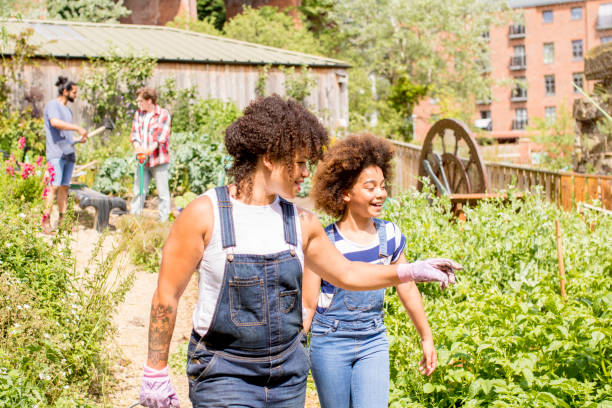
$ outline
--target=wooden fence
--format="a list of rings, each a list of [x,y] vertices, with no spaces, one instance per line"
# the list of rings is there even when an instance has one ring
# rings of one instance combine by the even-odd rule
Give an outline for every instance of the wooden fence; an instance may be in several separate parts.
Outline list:
[[[612,176],[549,171],[523,166],[485,162],[489,184],[489,192],[496,192],[507,189],[511,185],[515,186],[522,191],[536,191],[536,187],[540,185],[542,195],[549,201],[557,204],[565,209],[570,209],[580,202],[599,200],[603,208],[612,210]],[[411,187],[416,187],[421,147],[417,145],[393,141],[396,151],[396,161],[393,185],[399,191],[404,191]]]

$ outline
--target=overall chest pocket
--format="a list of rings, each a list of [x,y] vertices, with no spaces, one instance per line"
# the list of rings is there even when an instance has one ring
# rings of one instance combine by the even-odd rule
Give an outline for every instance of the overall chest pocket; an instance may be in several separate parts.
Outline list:
[[[266,324],[266,317],[264,305],[265,293],[264,280],[257,277],[247,278],[234,277],[228,282],[229,286],[230,316],[233,323],[237,326],[254,326]]]
[[[377,308],[382,308],[384,299],[384,289],[378,289],[380,290],[366,291],[346,291],[344,297],[345,305],[348,310],[365,311]]]

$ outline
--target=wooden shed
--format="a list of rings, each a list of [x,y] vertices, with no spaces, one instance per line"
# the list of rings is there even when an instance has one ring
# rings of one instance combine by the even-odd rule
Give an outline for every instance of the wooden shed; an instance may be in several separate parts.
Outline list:
[[[196,87],[201,97],[234,101],[241,110],[256,96],[255,90],[261,67],[267,65],[271,66],[267,74],[266,92],[285,95],[285,76],[280,67],[309,67],[317,82],[305,102],[330,128],[345,126],[348,122],[348,64],[342,61],[240,41],[167,27],[36,20],[8,21],[1,22],[9,33],[17,34],[27,29],[33,29],[32,41],[42,46],[37,52],[37,63],[27,67],[23,75],[28,86],[42,96],[43,103],[56,96],[55,81],[59,75],[64,75],[73,80],[79,80],[90,59],[107,56],[111,47],[120,55],[136,55],[140,53],[156,58],[158,62],[150,85],[154,87],[160,85],[169,77],[174,78],[179,88]],[[76,121],[88,122],[89,118],[83,117],[83,102],[77,99],[73,109]],[[13,51],[10,45],[1,52],[9,58]]]

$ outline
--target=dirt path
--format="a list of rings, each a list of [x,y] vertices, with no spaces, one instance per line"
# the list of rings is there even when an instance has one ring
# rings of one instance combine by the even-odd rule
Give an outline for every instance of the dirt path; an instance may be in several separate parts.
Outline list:
[[[146,359],[148,326],[151,299],[157,284],[157,274],[151,274],[130,264],[126,254],[122,260],[124,273],[134,272],[134,282],[124,301],[113,318],[113,323],[116,328],[116,333],[110,344],[116,362],[112,369],[113,375],[108,393],[108,404],[113,407],[126,408],[137,401],[143,365]],[[179,303],[177,321],[170,348],[171,358],[188,341],[192,327],[192,313],[197,300],[197,285],[195,273]],[[77,263],[77,268],[81,269],[87,264],[92,250],[97,243],[100,236],[93,228],[93,218],[91,214],[81,212],[79,228],[73,235],[73,248]],[[179,396],[181,408],[192,407],[188,397],[188,384],[184,372],[174,373],[171,368],[171,379]],[[103,253],[108,253],[120,239],[120,231],[111,231],[103,244]],[[308,386],[306,408],[314,408],[319,407],[318,401],[314,387]],[[297,205],[307,206],[301,202]],[[110,225],[114,225],[112,217]]]

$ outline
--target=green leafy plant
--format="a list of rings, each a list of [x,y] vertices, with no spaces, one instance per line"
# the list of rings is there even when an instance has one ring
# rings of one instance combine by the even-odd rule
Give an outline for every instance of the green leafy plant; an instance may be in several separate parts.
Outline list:
[[[285,76],[285,90],[287,97],[290,97],[303,104],[305,100],[311,93],[313,88],[316,83],[316,79],[312,74],[311,70],[304,66],[302,66],[299,74],[295,72],[295,67],[279,67]]]
[[[84,269],[76,268],[70,247],[71,241],[69,230],[63,230],[51,240],[41,239],[39,212],[25,204],[6,196],[0,202],[0,302],[0,407],[97,407],[109,373],[109,359],[104,344],[112,330],[110,318],[131,283],[131,277],[123,275],[118,251],[102,256],[101,251],[103,236],[91,255],[90,262]]]
[[[113,120],[119,128],[129,126],[137,109],[136,94],[137,89],[145,85],[151,76],[156,65],[155,59],[145,56],[132,54],[127,56],[121,55],[114,49],[110,49],[107,57],[91,59],[80,82],[82,98],[88,103],[89,114],[95,123],[102,123],[103,119],[107,117]]]
[[[197,196],[196,194],[189,191],[188,191],[183,194],[183,195],[175,197],[174,200],[175,206],[180,209],[184,209],[190,202],[194,200]]]
[[[465,267],[457,275],[458,283],[443,293],[437,285],[426,284],[420,285],[438,354],[438,368],[430,378],[420,376],[414,365],[420,358],[419,339],[394,292],[389,290],[386,302],[386,320],[391,346],[391,407],[477,407],[482,406],[527,407],[603,407],[612,400],[612,391],[609,364],[612,356],[611,285],[608,278],[612,270],[611,238],[612,218],[594,214],[566,213],[532,195],[519,198],[513,196],[506,202],[491,200],[465,210],[467,222],[453,219],[448,199],[434,199],[427,193],[407,193],[386,205],[386,217],[399,225],[407,239],[405,254],[409,261],[440,255],[458,260]],[[560,296],[554,222],[561,220],[568,295],[565,303]]]
[[[130,156],[121,158],[119,157],[112,157],[105,160],[97,173],[95,181],[93,185],[93,189],[106,194],[122,195],[129,192],[134,179],[134,173],[136,166],[136,161],[131,154]]]
[[[119,18],[130,15],[132,12],[123,5],[123,0],[113,1],[115,0],[47,0],[47,9],[49,17],[58,19],[95,22],[108,22],[106,23],[118,22]]]

